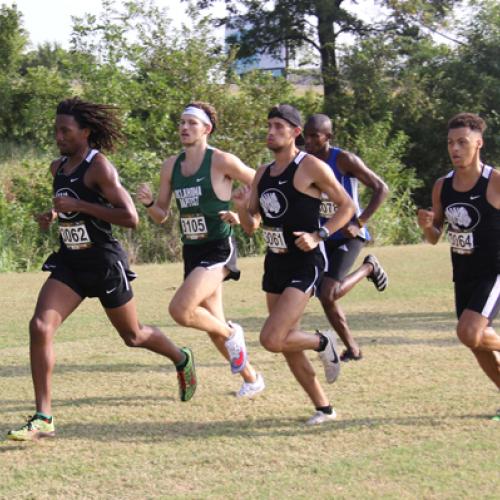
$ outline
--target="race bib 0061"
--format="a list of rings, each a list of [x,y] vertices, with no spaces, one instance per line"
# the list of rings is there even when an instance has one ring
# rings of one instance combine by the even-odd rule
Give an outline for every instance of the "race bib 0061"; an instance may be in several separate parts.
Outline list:
[[[264,226],[263,229],[263,233],[265,242],[270,251],[274,253],[286,253],[288,250],[285,240],[282,228],[275,228]]]

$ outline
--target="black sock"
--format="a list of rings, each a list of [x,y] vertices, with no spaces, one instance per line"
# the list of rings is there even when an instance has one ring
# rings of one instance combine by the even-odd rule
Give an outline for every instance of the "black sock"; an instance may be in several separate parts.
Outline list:
[[[52,416],[50,416],[42,412],[38,412],[37,410],[36,414],[36,418],[37,417],[47,422],[47,423],[51,423],[52,421]]]
[[[317,349],[315,349],[316,352],[320,352],[324,351],[328,343],[328,338],[320,332],[318,330],[315,334],[319,337],[319,345]]]
[[[320,407],[316,407],[316,410],[324,413],[330,415],[333,413],[333,409],[331,405],[327,405],[329,406]]]
[[[177,364],[175,365],[177,371],[180,371],[187,365],[188,361],[188,357],[184,352],[185,359]]]

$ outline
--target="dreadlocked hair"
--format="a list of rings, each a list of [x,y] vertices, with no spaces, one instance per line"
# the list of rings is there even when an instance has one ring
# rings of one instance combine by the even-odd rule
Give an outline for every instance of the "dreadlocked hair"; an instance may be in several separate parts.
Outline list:
[[[115,148],[115,143],[123,140],[124,136],[120,130],[122,125],[117,113],[118,108],[116,106],[104,104],[97,104],[84,101],[77,97],[74,97],[60,102],[57,107],[56,114],[73,116],[80,128],[87,128],[90,130],[89,139],[89,146],[95,149],[113,151]]]

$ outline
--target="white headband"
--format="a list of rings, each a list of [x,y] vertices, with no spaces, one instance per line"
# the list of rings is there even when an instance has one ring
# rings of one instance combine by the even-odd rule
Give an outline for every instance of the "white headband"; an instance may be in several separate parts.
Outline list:
[[[182,115],[188,114],[194,116],[204,123],[208,125],[213,126],[213,125],[208,115],[203,109],[197,107],[191,106],[189,106],[184,109]]]

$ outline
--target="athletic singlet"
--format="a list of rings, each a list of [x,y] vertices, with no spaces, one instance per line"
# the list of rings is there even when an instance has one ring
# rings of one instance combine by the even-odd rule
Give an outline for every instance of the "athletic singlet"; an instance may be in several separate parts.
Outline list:
[[[453,270],[453,281],[460,282],[467,281],[490,275],[500,274],[500,211],[492,206],[486,199],[486,192],[493,168],[485,165],[481,175],[473,188],[466,192],[457,192],[452,186],[454,171],[450,172],[445,178],[442,186],[441,199],[444,214],[448,225],[447,232],[451,248],[451,254]]]
[[[211,168],[213,148],[208,147],[200,167],[192,176],[184,176],[181,172],[181,163],[185,158],[185,152],[181,153],[176,159],[173,169],[171,183],[179,213],[181,236],[183,244],[202,244],[208,241],[223,239],[229,237],[232,233],[231,225],[221,220],[219,212],[229,210],[229,201],[220,200],[214,191],[211,180]]]
[[[114,260],[112,256],[123,252],[117,240],[113,237],[111,224],[82,212],[70,212],[68,213],[58,213],[58,221],[60,237],[60,247],[59,254],[66,260],[77,265],[92,262],[110,262]],[[88,202],[110,207],[109,203],[103,196],[87,187],[84,183],[84,177],[91,164],[93,159],[100,151],[92,149],[83,161],[69,174],[63,173],[63,166],[67,161],[67,157],[63,157],[53,179],[53,191],[55,197],[68,196]]]
[[[259,208],[263,223],[263,231],[268,253],[279,254],[306,255],[306,252],[301,251],[294,243],[296,236],[292,235],[294,231],[315,232],[319,227],[319,210],[320,200],[298,191],[293,184],[294,175],[306,154],[301,151],[279,176],[272,176],[270,171],[274,162],[266,167],[258,184]],[[310,254],[321,251],[318,245]]]
[[[358,191],[358,180],[356,177],[342,174],[337,165],[337,158],[342,149],[334,147],[329,150],[329,155],[326,162],[332,170],[340,184],[341,184],[352,199],[355,206],[355,216],[350,220],[353,221],[362,213],[359,202]],[[337,208],[333,202],[329,201],[327,195],[322,193],[322,201],[320,207],[321,224],[324,224],[326,220],[334,214]],[[358,235],[361,238],[368,241],[371,239],[370,235],[366,227],[362,227]],[[331,235],[329,239],[344,239],[345,236],[340,229]]]

